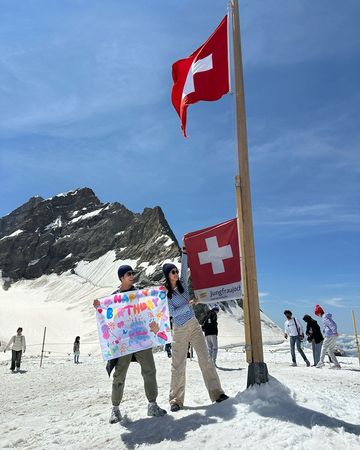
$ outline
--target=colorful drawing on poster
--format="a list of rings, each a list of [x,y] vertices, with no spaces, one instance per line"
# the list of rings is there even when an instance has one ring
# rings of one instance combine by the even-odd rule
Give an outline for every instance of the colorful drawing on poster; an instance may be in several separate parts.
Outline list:
[[[96,316],[101,349],[104,360],[108,360],[112,359],[142,350],[166,344],[171,342],[171,330],[169,322],[169,315],[165,287],[156,287],[123,293],[116,294],[99,299],[101,305],[97,309]]]

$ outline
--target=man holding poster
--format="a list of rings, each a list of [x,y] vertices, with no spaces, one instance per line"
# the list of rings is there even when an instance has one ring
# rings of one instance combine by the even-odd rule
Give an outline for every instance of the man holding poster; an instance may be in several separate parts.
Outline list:
[[[156,369],[152,350],[152,346],[166,343],[170,338],[170,324],[166,323],[168,316],[166,301],[161,305],[161,296],[164,300],[166,296],[160,289],[149,289],[137,291],[134,285],[134,271],[129,265],[121,265],[118,270],[118,276],[121,282],[120,287],[111,296],[98,300],[94,300],[93,305],[97,310],[97,318],[100,341],[104,358],[108,361],[109,372],[115,367],[112,388],[112,411],[109,423],[118,423],[122,418],[119,406],[122,399],[126,376],[133,354],[141,367],[141,372],[144,382],[145,395],[149,401],[147,415],[152,416],[162,416],[166,414],[166,410],[160,408],[156,402],[158,391],[156,376]],[[161,331],[157,322],[152,317],[160,317],[165,325],[165,329]],[[159,307],[155,316],[154,310]]]

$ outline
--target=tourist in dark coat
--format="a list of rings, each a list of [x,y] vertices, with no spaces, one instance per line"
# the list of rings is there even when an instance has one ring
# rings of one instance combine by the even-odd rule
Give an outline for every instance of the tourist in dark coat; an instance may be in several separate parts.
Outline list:
[[[80,346],[80,336],[76,336],[73,346],[74,360],[74,362],[75,364],[79,364]]]
[[[209,310],[202,322],[202,329],[205,334],[205,337],[210,357],[216,366],[216,362],[218,350],[218,332],[217,313],[219,312],[219,308],[216,304],[212,309]]]
[[[306,330],[307,340],[312,343],[312,347],[314,363],[314,366],[316,366],[320,359],[321,350],[323,341],[324,339],[320,327],[315,319],[308,315],[304,315],[303,320],[307,323]]]

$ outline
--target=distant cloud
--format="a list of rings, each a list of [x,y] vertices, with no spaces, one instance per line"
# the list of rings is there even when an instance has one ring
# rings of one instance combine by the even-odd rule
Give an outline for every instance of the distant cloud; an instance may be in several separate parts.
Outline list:
[[[327,283],[323,285],[324,288],[331,289],[351,289],[355,288],[359,289],[360,287],[360,282],[352,281],[354,282],[345,282],[331,283]]]
[[[360,13],[360,6],[357,0],[349,0],[345,6],[340,2],[332,2],[320,1],[311,3],[305,2],[296,2],[285,0],[276,0],[271,2],[257,1],[246,2],[240,11],[242,28],[243,44],[246,49],[244,53],[244,62],[253,66],[265,66],[280,65],[333,58],[347,58],[358,52],[360,44],[360,35],[354,25]],[[349,14],[350,7],[354,14]],[[337,39],[340,34],[343,39]]]
[[[339,308],[344,308],[348,306],[344,304],[345,300],[341,297],[335,297],[325,300],[323,300],[324,305],[325,304]]]
[[[259,209],[255,212],[258,225],[267,225],[282,226],[286,225],[307,226],[317,226],[345,224],[359,226],[360,224],[360,212],[352,211],[348,211],[344,205],[320,204],[313,205],[307,205],[283,207],[266,208],[266,207]]]
[[[313,123],[301,129],[292,125],[284,130],[277,129],[277,125],[272,129],[264,130],[259,123],[261,132],[254,135],[262,137],[262,143],[257,136],[252,144],[250,156],[256,175],[254,182],[261,186],[261,200],[254,203],[255,224],[288,227],[302,227],[301,233],[308,232],[311,227],[321,227],[325,231],[338,227],[355,230],[360,228],[359,194],[360,190],[360,154],[357,143],[360,136],[355,127],[352,133],[346,134],[349,124],[355,125],[353,121],[357,114],[352,104],[353,116],[346,114],[342,117],[336,116],[336,107],[327,113],[327,120],[317,123]]]

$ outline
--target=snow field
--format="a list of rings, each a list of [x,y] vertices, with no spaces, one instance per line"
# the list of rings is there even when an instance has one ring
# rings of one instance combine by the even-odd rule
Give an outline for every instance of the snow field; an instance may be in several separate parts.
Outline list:
[[[324,369],[306,368],[302,361],[297,368],[289,367],[290,356],[285,345],[265,347],[266,360],[271,378],[268,384],[246,389],[247,369],[244,353],[235,349],[230,351],[220,350],[218,360],[218,371],[224,390],[232,398],[220,404],[210,404],[196,359],[187,363],[187,386],[184,410],[171,414],[167,403],[171,361],[164,352],[155,353],[159,391],[158,404],[168,410],[168,415],[162,418],[149,418],[146,414],[147,406],[139,364],[133,362],[129,368],[121,410],[125,417],[121,424],[109,425],[111,384],[100,358],[81,355],[82,364],[75,365],[69,357],[62,359],[45,358],[43,368],[39,368],[39,358],[24,357],[22,368],[26,373],[12,374],[9,370],[7,355],[2,354],[0,365],[1,393],[0,448],[59,449],[127,449],[139,448],[164,449],[255,449],[264,444],[268,449],[360,449],[360,373],[357,358],[340,358],[343,369],[339,371]],[[309,359],[312,354],[307,350]]]

